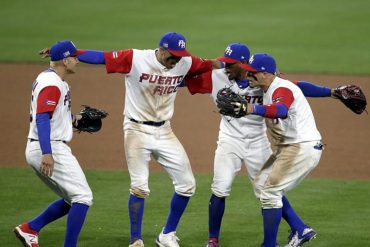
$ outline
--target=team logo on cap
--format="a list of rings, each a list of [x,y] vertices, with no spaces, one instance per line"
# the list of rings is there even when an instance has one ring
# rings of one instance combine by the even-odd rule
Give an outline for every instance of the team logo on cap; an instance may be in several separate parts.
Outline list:
[[[186,44],[184,40],[179,40],[178,45],[179,47],[184,48],[186,47]]]
[[[225,50],[225,55],[229,55],[230,56],[231,55],[233,51],[229,45]]]
[[[252,56],[251,56],[249,60],[249,64],[253,63],[254,59],[254,55]]]
[[[63,56],[66,57],[70,56],[70,51],[67,51],[63,53]]]

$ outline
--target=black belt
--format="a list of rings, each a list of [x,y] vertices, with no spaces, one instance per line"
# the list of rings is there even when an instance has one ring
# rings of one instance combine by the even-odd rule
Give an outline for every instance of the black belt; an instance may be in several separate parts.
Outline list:
[[[130,119],[130,121],[137,123],[142,124],[153,126],[154,126],[158,127],[163,125],[166,122],[164,121],[159,122],[147,121],[138,121],[134,119]]]
[[[33,142],[38,141],[40,140],[29,138],[30,142]],[[53,141],[60,141],[64,143],[66,143],[66,141],[58,140],[50,140]]]

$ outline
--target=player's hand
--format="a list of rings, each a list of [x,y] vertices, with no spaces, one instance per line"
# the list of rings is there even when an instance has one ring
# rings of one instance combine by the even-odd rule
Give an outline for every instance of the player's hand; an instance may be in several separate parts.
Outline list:
[[[333,88],[331,90],[331,97],[335,99],[339,99],[336,95],[335,90],[337,89]]]
[[[235,114],[239,115],[243,115],[243,116],[248,114],[249,113],[248,110],[248,104],[246,103],[233,102],[230,104],[234,105],[234,110]]]
[[[45,58],[50,57],[50,48],[45,48],[39,51],[39,56],[40,54],[42,58]]]
[[[54,160],[52,156],[52,154],[44,154],[42,157],[41,165],[40,168],[40,172],[44,175],[48,177],[51,177],[53,172],[54,166]]]
[[[72,117],[72,123],[73,127],[76,127],[78,123],[78,119],[79,121],[82,117],[82,115],[78,114],[74,114]]]

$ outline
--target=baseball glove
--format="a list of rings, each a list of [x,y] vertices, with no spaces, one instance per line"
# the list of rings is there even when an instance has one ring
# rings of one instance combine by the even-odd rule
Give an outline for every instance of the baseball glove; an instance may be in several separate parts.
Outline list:
[[[74,125],[74,128],[79,132],[90,132],[88,133],[96,132],[100,130],[102,126],[102,120],[100,120],[104,118],[109,114],[105,111],[100,109],[93,108],[89,106],[85,105],[83,105],[84,108],[80,111],[79,115],[81,115],[81,118],[76,121]]]
[[[337,98],[352,111],[357,114],[361,114],[366,108],[367,103],[366,98],[361,88],[355,85],[343,85],[345,86],[340,86],[335,89],[334,88],[333,96]]]
[[[240,95],[234,92],[229,88],[223,88],[218,91],[217,96],[216,102],[219,109],[219,113],[223,115],[228,116],[235,118],[240,118],[246,115],[247,115],[247,104],[248,104],[245,98],[244,98]]]

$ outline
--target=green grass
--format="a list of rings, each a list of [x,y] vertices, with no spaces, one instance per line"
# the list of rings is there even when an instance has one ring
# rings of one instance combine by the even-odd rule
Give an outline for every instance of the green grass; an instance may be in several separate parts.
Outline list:
[[[168,31],[179,31],[187,37],[189,50],[200,57],[216,57],[221,55],[226,45],[231,42],[243,42],[249,45],[253,53],[264,51],[275,56],[282,71],[291,72],[339,73],[346,74],[370,74],[370,50],[367,46],[370,42],[370,1],[364,0],[310,0],[261,1],[251,0],[218,1],[206,0],[169,1],[163,0],[137,0],[133,1],[117,0],[83,0],[79,1],[67,0],[58,3],[51,1],[3,0],[0,12],[0,62],[42,62],[36,51],[63,39],[72,39],[79,48],[110,50],[126,48],[155,48],[162,34]]]
[[[327,180],[310,178],[306,180],[297,188],[288,194],[291,202],[304,220],[318,231],[318,238],[310,246],[327,246],[346,247],[367,246],[370,241],[369,231],[370,227],[370,182],[363,181]],[[129,238],[129,225],[127,213],[127,205],[129,178],[127,172],[120,172],[87,170],[86,175],[94,193],[94,204],[89,211],[86,223],[81,234],[79,246],[99,247],[127,246]],[[0,240],[1,246],[20,246],[12,231],[14,226],[35,216],[57,197],[40,182],[31,169],[15,168],[1,168],[0,193]],[[228,200],[223,222],[221,237],[221,246],[259,246],[262,239],[262,221],[259,204],[253,195],[250,184],[245,176],[238,176],[234,184],[232,194]],[[196,194],[191,200],[178,228],[178,235],[181,239],[181,247],[196,247],[203,246],[207,238],[207,208],[210,191],[211,176],[207,175],[196,175],[198,185]],[[168,213],[168,207],[172,191],[172,184],[165,173],[152,173],[150,179],[151,195],[146,201],[143,228],[143,236],[147,246],[154,246],[154,240],[164,224]],[[43,246],[61,246],[64,237],[65,225],[65,218],[50,224],[41,231],[40,242]],[[280,244],[285,244],[288,230],[286,223],[282,222],[280,226],[279,238]]]

